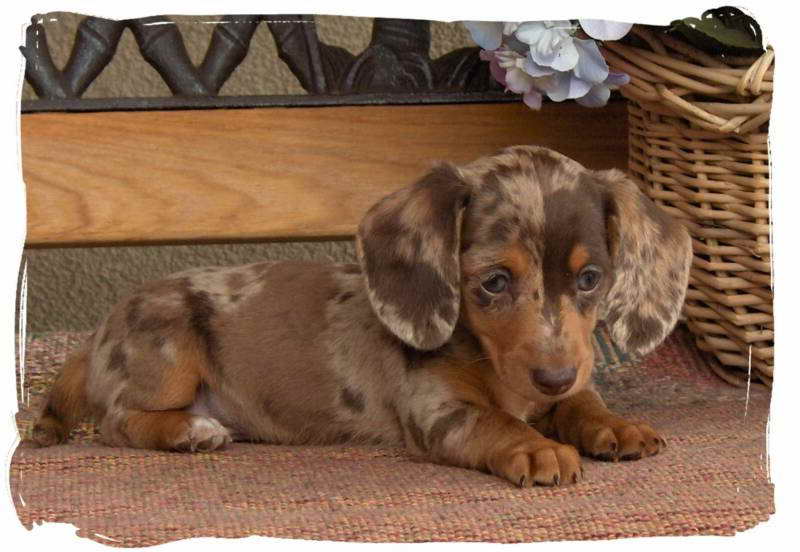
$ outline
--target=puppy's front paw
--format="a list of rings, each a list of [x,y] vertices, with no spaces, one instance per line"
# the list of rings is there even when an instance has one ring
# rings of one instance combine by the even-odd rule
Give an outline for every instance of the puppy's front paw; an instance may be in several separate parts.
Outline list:
[[[582,471],[580,457],[577,450],[572,446],[559,443],[548,439],[543,438],[529,441],[499,451],[489,463],[489,468],[494,474],[504,478],[522,487],[529,487],[533,485],[539,485],[550,486],[576,483],[582,479]]]
[[[614,417],[609,417],[599,420],[585,421],[580,429],[580,441],[579,448],[582,454],[601,460],[610,461],[625,460],[637,460],[641,458],[657,454],[666,447],[666,441],[656,433],[655,429],[644,423],[630,423],[623,419]]]
[[[191,452],[206,452],[223,448],[232,441],[230,432],[215,419],[213,418],[201,416],[193,416],[190,421],[187,429],[177,440],[174,446],[175,450]]]

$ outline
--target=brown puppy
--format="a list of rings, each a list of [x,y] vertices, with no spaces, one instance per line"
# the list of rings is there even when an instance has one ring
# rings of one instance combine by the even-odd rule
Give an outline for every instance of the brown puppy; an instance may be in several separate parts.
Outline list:
[[[594,358],[590,337],[598,319],[605,319],[616,341],[629,352],[645,353],[660,343],[677,321],[687,283],[692,248],[686,231],[651,202],[620,171],[591,171],[553,151],[535,147],[513,147],[465,166],[440,165],[416,183],[381,200],[366,215],[356,235],[360,266],[286,262],[190,270],[144,286],[112,310],[82,350],[68,360],[32,437],[41,446],[62,441],[81,414],[90,410],[98,419],[103,440],[111,445],[188,451],[218,449],[233,439],[286,443],[372,442],[402,445],[434,461],[489,471],[520,485],[573,483],[581,478],[579,453],[603,459],[633,459],[658,453],[665,443],[649,425],[625,421],[608,411],[590,383]]]

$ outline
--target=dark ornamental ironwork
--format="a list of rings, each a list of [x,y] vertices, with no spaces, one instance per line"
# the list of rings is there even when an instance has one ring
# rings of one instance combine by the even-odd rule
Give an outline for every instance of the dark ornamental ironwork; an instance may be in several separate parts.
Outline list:
[[[198,67],[190,59],[178,27],[167,18],[162,16],[117,21],[88,16],[81,21],[68,62],[62,72],[56,68],[49,53],[44,27],[35,16],[26,32],[26,44],[21,49],[26,61],[26,78],[40,99],[23,102],[23,111],[66,110],[150,109],[285,105],[319,105],[466,102],[516,100],[514,96],[504,95],[501,87],[491,78],[487,64],[479,59],[479,48],[461,48],[435,59],[430,58],[430,22],[404,19],[374,19],[370,44],[357,56],[342,48],[324,43],[318,38],[312,15],[237,15],[222,17],[215,26],[207,52]],[[288,66],[308,95],[286,96],[218,96],[220,89],[247,55],[253,34],[261,23],[266,24],[274,38],[280,59]],[[132,31],[142,56],[159,74],[174,95],[170,98],[136,98],[80,99],[83,93],[113,58],[125,27]]]

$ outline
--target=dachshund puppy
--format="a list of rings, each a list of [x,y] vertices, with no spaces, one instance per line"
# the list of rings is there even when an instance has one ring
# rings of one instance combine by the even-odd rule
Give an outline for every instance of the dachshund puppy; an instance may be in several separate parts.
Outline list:
[[[211,451],[237,439],[287,444],[376,443],[400,445],[435,462],[488,471],[521,486],[569,484],[581,480],[580,454],[606,460],[639,458],[657,454],[666,444],[648,424],[625,421],[608,410],[591,383],[593,360],[592,333],[598,320],[605,320],[616,342],[630,353],[644,354],[661,342],[677,321],[687,285],[692,250],[688,233],[640,192],[621,171],[590,171],[571,159],[545,148],[518,146],[463,166],[438,165],[419,181],[382,199],[367,212],[356,235],[360,265],[273,261],[238,267],[193,269],[145,285],[117,305],[83,347],[67,361],[31,437],[40,447],[63,441],[80,416],[90,411],[97,419],[102,440],[109,445],[183,451]]]

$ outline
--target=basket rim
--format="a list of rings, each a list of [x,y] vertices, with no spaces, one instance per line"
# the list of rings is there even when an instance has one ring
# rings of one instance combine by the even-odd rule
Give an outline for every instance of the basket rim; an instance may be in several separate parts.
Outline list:
[[[768,45],[762,55],[752,59],[714,57],[672,37],[656,33],[642,25],[635,25],[630,32],[651,46],[649,50],[612,41],[603,43],[601,51],[611,70],[627,73],[630,77],[629,83],[620,87],[623,96],[631,100],[652,106],[652,111],[658,111],[657,106],[668,113],[682,117],[702,129],[723,134],[747,135],[760,132],[760,128],[769,120],[772,100],[775,51]],[[731,66],[725,62],[741,63],[746,66]]]

